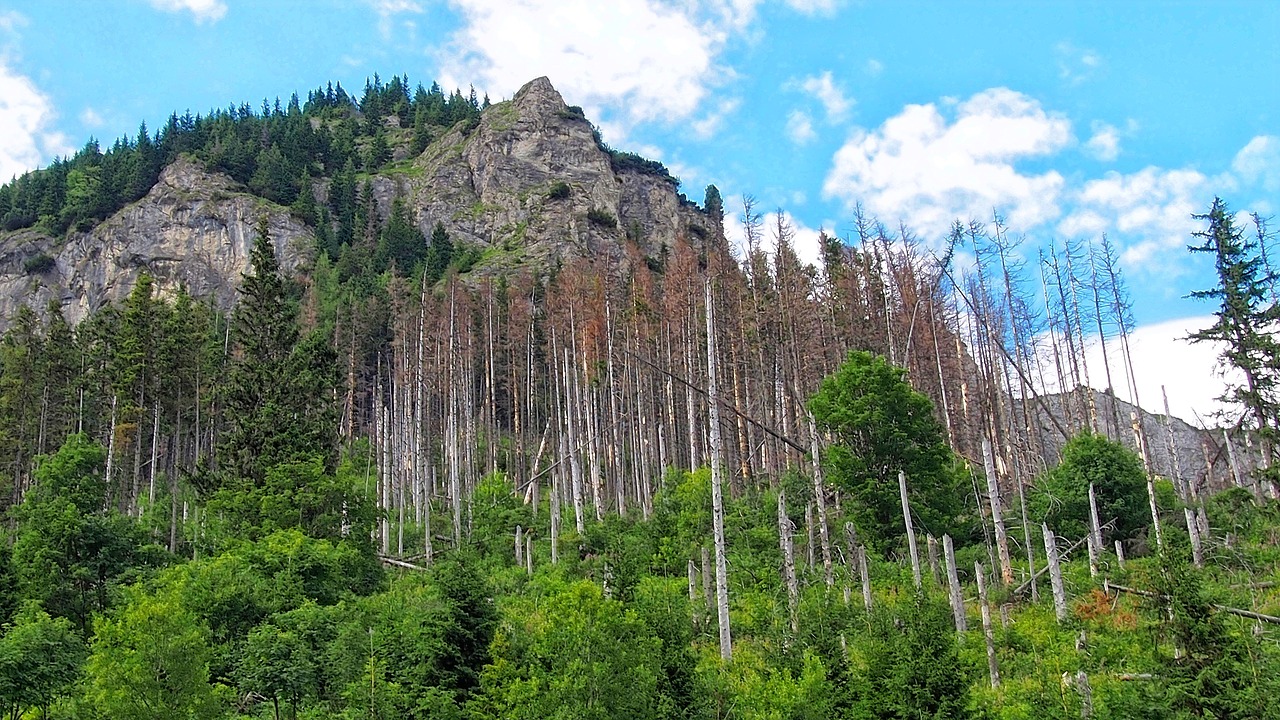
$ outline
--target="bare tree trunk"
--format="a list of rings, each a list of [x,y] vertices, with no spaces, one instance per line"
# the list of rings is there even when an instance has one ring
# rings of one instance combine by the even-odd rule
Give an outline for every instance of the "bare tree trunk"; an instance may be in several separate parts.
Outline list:
[[[857,546],[857,560],[861,582],[865,609],[870,613],[873,603],[866,550],[864,545]]]
[[[933,535],[929,534],[926,538],[927,559],[929,564],[932,582],[936,586],[941,586],[941,581],[940,566],[937,549],[938,544],[936,539]]]
[[[917,544],[908,496],[905,472],[899,471],[898,477],[901,502],[913,575],[914,585],[919,590],[922,586],[922,579]]]
[[[1067,608],[1064,588],[1055,536],[1046,524],[1042,523],[1042,529],[1051,583],[1056,617],[1060,624],[1067,619]]]
[[[988,599],[987,588],[984,570],[981,563],[975,563],[975,575],[978,591],[982,624],[987,657],[990,683],[993,689],[1000,687],[1000,678],[994,641],[992,620]]]
[[[949,597],[952,609],[956,631],[962,633],[967,630],[967,622],[964,605],[964,601],[958,578],[953,542],[949,535],[943,535],[944,554],[948,579]]]
[[[1011,560],[1006,529],[1002,513],[1000,494],[991,443],[985,436],[982,441],[982,449],[988,492],[988,496],[995,529],[997,550],[1002,581],[1007,588],[1013,581]]]
[[[150,452],[149,467],[148,506],[150,508],[154,506],[156,497],[156,471],[158,462],[157,458],[159,441],[159,401],[155,400],[153,407],[153,428]]]
[[[825,479],[823,473],[820,457],[820,447],[818,433],[814,416],[810,413],[808,417],[811,445],[814,490],[814,494],[818,515],[818,526],[825,582],[828,588],[833,587],[834,581],[832,555],[827,512]]]
[[[788,609],[791,631],[793,635],[798,634],[798,609],[799,595],[795,564],[793,540],[794,526],[787,514],[785,490],[780,488],[777,500],[777,517],[780,549],[783,561],[783,579],[787,591]]]
[[[720,653],[723,661],[732,659],[732,646],[728,603],[727,562],[725,546],[724,505],[722,491],[722,448],[720,426],[719,395],[717,384],[717,358],[715,325],[711,282],[708,277],[704,289],[706,308],[708,374],[707,402],[709,410],[713,516],[716,575],[716,600],[719,635]]]
[[[1130,412],[1131,427],[1135,440],[1135,444],[1138,449],[1143,461],[1147,479],[1147,491],[1149,503],[1149,508],[1152,519],[1152,527],[1158,549],[1163,547],[1163,539],[1159,517],[1154,484],[1154,478],[1146,436],[1140,417],[1141,408],[1137,407],[1135,402],[1135,409]]]

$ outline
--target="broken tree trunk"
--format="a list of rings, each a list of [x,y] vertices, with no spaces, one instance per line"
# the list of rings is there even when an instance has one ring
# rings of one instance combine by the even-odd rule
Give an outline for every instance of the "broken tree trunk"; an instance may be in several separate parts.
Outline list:
[[[988,663],[989,677],[992,688],[998,688],[1000,684],[1000,679],[994,641],[993,629],[990,608],[988,603],[987,588],[984,570],[980,562],[975,562],[975,574],[979,596],[980,609]]]
[[[990,440],[984,436],[982,443],[982,448],[984,467],[984,472],[986,476],[989,502],[995,529],[997,549],[1002,583],[1007,587],[1013,583],[1012,568],[1007,533],[1002,513],[1002,508],[992,446]]]
[[[1060,623],[1066,620],[1067,614],[1066,600],[1056,541],[1056,537],[1046,524],[1042,523],[1042,529],[1047,558],[1047,564],[1050,575],[1056,618]]]
[[[917,589],[922,588],[922,579],[916,538],[910,510],[905,473],[899,470],[898,476],[900,496],[908,544],[914,584]]]
[[[962,633],[967,630],[967,624],[962,593],[958,578],[953,542],[949,535],[943,535],[944,553],[948,579],[949,594],[956,631]]]
[[[1090,512],[1090,519],[1088,536],[1088,549],[1090,573],[1091,577],[1096,577],[1098,573],[1099,558],[1102,551],[1102,544],[1100,527],[1094,482],[1090,482],[1088,493]]]

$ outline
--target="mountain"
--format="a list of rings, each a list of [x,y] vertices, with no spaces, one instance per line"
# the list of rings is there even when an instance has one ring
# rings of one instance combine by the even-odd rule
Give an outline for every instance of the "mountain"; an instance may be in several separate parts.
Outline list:
[[[427,238],[439,224],[456,244],[471,248],[478,257],[471,271],[479,277],[516,266],[550,266],[585,256],[628,262],[627,242],[637,245],[641,257],[657,259],[681,236],[706,237],[710,226],[707,216],[677,192],[678,182],[657,163],[606,148],[580,109],[568,106],[546,77],[530,81],[512,99],[484,108],[475,122],[461,121],[442,131],[420,154],[410,155],[411,133],[394,114],[382,118],[393,161],[364,177],[380,223],[385,223],[397,198],[404,202],[410,218]],[[171,294],[182,284],[196,297],[211,298],[224,311],[232,305],[260,217],[266,216],[281,267],[294,273],[316,261],[317,227],[187,152],[166,166],[147,193],[86,230],[71,228],[61,237],[36,225],[0,234],[0,329],[23,303],[39,310],[55,299],[73,324],[97,309],[126,297],[141,271],[151,273],[161,294]],[[323,175],[307,181],[317,205],[326,206],[335,178]],[[325,120],[311,118],[313,128]]]

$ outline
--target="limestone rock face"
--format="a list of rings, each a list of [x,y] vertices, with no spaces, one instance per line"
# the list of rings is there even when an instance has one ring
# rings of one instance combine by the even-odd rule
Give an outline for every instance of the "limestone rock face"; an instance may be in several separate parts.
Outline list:
[[[61,243],[30,230],[0,240],[0,317],[8,318],[24,303],[41,312],[51,299],[58,299],[69,322],[75,324],[102,306],[126,298],[142,270],[152,273],[160,294],[173,294],[181,284],[197,298],[211,298],[223,309],[231,308],[255,238],[257,221],[265,213],[281,267],[291,273],[310,258],[314,242],[312,231],[288,215],[287,211],[241,191],[229,177],[204,170],[198,163],[184,158],[165,168],[149,193],[88,232],[72,233]],[[24,267],[27,259],[43,254],[52,258],[55,266],[45,273],[31,274]]]
[[[696,207],[682,202],[673,183],[662,177],[633,170],[615,170],[609,154],[597,143],[592,127],[577,108],[569,108],[545,76],[527,83],[512,99],[486,109],[477,126],[465,139],[458,130],[435,143],[414,162],[423,172],[403,186],[426,236],[438,221],[458,240],[496,249],[480,272],[519,262],[543,262],[601,255],[622,261],[628,237],[647,256],[656,257],[682,235],[696,240],[707,232],[707,219]],[[594,211],[596,222],[587,218]]]
[[[545,77],[527,83],[512,99],[488,107],[473,128],[461,123],[439,137],[419,156],[367,179],[378,210],[384,221],[396,199],[403,199],[426,238],[439,222],[457,243],[486,250],[472,272],[480,276],[517,268],[538,268],[587,256],[625,263],[638,256],[657,258],[681,236],[697,243],[710,232],[707,217],[695,206],[683,200],[671,178],[617,165],[579,109],[569,107]],[[0,329],[21,303],[41,312],[51,299],[59,300],[69,321],[76,323],[96,309],[126,297],[143,269],[151,272],[161,293],[172,293],[182,284],[197,298],[212,298],[223,310],[232,306],[261,215],[266,215],[282,269],[295,273],[313,260],[314,232],[283,208],[255,196],[226,175],[208,171],[197,160],[184,158],[165,168],[153,190],[91,230],[53,239],[31,229],[0,235]],[[53,267],[42,273],[28,265],[42,255],[52,258]],[[315,188],[322,201],[330,183],[322,178]]]

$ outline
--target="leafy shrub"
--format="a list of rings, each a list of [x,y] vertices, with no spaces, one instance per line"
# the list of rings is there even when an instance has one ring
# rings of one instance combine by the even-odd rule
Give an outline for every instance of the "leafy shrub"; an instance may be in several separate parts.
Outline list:
[[[598,208],[591,208],[587,214],[588,221],[592,224],[608,228],[616,228],[617,221],[613,214],[605,210]]]
[[[570,194],[570,188],[568,184],[562,181],[554,181],[547,194],[548,199],[559,200],[567,199]]]
[[[22,265],[26,274],[45,274],[55,269],[56,265],[54,258],[45,253],[27,258]]]
[[[1100,523],[1115,522],[1113,537],[1125,540],[1137,536],[1150,522],[1144,469],[1140,458],[1125,446],[1098,435],[1084,433],[1070,440],[1063,449],[1061,462],[1038,481],[1030,497],[1034,519],[1047,523],[1060,534],[1073,539],[1085,536],[1089,523],[1089,508],[1088,493],[1090,483],[1094,483]]]

